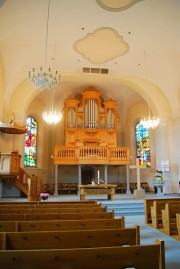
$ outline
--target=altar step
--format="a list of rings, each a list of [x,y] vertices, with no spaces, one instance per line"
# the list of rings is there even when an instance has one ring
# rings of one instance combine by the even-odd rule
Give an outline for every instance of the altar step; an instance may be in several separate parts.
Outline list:
[[[144,215],[144,200],[140,201],[134,201],[130,200],[128,203],[127,200],[124,204],[122,201],[101,201],[99,202],[103,205],[101,206],[107,206],[107,211],[111,211],[114,210],[115,219],[116,218],[120,216],[129,216]]]

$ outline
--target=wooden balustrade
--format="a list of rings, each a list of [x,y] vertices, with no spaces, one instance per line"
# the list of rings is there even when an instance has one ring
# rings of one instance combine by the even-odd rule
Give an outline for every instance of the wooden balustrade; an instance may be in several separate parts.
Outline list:
[[[123,165],[130,164],[130,153],[129,148],[125,147],[112,147],[104,146],[106,147],[96,146],[90,146],[92,147],[86,146],[81,147],[67,146],[55,146],[54,164],[85,164],[89,163],[94,164],[100,164],[119,165]]]

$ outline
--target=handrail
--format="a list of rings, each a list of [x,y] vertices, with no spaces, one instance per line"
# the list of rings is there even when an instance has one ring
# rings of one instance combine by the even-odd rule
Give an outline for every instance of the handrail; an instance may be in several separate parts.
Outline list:
[[[97,164],[102,162],[103,161],[108,164],[130,164],[130,152],[128,147],[119,147],[97,146],[79,146],[81,147],[75,146],[55,146],[54,163],[55,164],[68,163],[66,164],[83,163],[83,162],[87,163],[89,159],[89,163],[93,163],[93,161],[97,163]]]
[[[28,178],[30,178],[30,177],[25,170],[23,170],[20,166],[18,175],[14,178],[13,178],[12,182],[22,191],[27,195],[29,194],[29,191]]]

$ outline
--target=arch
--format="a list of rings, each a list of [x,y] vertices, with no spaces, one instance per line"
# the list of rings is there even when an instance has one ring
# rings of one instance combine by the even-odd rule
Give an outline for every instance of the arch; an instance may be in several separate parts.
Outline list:
[[[117,76],[109,75],[105,77],[103,75],[103,85],[112,85],[112,87],[120,87],[120,85],[128,87],[134,91],[142,97],[146,104],[149,97],[149,104],[152,111],[155,115],[161,118],[167,118],[171,117],[171,108],[169,103],[166,97],[163,93],[160,88],[151,82],[149,82],[149,86],[147,90],[147,81],[143,78],[131,76]],[[41,92],[34,88],[28,80],[23,80],[14,91],[11,97],[10,102],[10,107],[11,111],[16,112],[21,112],[25,113],[29,105],[33,100]],[[97,76],[92,74],[89,77],[87,74],[75,73],[77,74],[67,73],[62,74],[61,87],[61,91],[63,91],[63,87],[67,85],[78,85],[80,86],[92,84],[103,88],[100,83],[100,75]],[[16,101],[21,99],[21,106],[19,106],[19,102]],[[64,95],[65,97],[64,93],[61,95],[61,99]],[[151,91],[148,91],[150,86]]]

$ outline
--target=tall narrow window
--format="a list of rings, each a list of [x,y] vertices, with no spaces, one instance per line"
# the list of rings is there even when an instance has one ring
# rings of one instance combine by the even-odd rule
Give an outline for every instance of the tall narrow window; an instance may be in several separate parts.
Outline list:
[[[26,121],[26,126],[27,132],[25,138],[25,143],[24,160],[24,166],[36,167],[37,155],[37,123],[35,119],[31,117],[28,117]]]
[[[151,164],[150,152],[149,139],[149,131],[148,129],[143,127],[139,122],[136,126],[136,158],[138,159],[139,163],[139,165],[145,165],[150,166]]]

